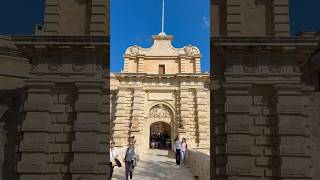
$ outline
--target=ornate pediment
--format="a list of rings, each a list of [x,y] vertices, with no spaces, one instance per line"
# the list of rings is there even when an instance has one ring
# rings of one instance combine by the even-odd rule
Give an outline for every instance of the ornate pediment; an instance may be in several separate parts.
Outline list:
[[[170,109],[164,105],[160,104],[155,106],[150,110],[149,117],[152,118],[169,118],[171,117],[170,113]]]

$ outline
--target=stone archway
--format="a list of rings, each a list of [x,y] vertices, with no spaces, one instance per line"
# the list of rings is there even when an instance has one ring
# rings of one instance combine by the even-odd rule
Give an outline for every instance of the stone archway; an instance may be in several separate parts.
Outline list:
[[[155,123],[161,123],[168,124],[170,127],[170,137],[171,143],[174,136],[175,137],[178,133],[177,128],[178,130],[177,124],[176,126],[175,118],[173,110],[169,106],[164,103],[158,103],[152,105],[151,108],[148,108],[147,116],[145,118],[144,128],[143,133],[143,137],[150,137],[151,130],[151,126]],[[150,138],[144,138],[144,149],[149,149],[150,142]]]

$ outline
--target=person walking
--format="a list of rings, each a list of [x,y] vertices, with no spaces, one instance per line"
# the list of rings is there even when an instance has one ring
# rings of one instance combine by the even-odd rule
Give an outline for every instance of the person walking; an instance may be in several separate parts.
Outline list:
[[[118,166],[116,162],[116,161],[120,161],[118,159],[119,152],[117,148],[115,146],[115,142],[113,141],[111,141],[110,146],[110,179],[112,179],[113,171],[115,166]]]
[[[175,140],[174,149],[176,153],[176,165],[179,166],[180,166],[181,158],[181,143],[179,139],[179,136],[177,136]]]
[[[181,159],[182,165],[185,165],[186,158],[187,146],[186,138],[184,138],[182,139],[181,148]]]
[[[125,170],[126,176],[126,180],[129,180],[129,178],[130,176],[130,180],[131,180],[132,180],[133,174],[133,170],[136,165],[137,162],[139,158],[138,154],[134,147],[134,143],[131,141],[129,141],[129,144],[125,154],[124,160],[126,169]]]

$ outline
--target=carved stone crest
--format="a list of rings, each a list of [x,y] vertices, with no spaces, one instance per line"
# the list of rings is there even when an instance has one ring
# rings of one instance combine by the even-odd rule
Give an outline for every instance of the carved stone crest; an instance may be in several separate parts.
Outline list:
[[[131,56],[137,56],[139,53],[139,47],[137,45],[133,45],[135,46],[130,47],[129,51],[130,51]]]
[[[169,109],[163,105],[162,104],[158,104],[160,105],[157,105],[150,110],[150,112],[149,117],[154,118],[168,118],[172,117],[170,115]]]
[[[187,56],[195,56],[193,55],[197,54],[197,49],[191,45],[189,45],[185,47],[184,50]]]

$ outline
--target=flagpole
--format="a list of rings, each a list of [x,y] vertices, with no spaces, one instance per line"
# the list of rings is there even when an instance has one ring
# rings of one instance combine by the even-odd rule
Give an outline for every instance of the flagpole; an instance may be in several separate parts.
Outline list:
[[[164,34],[164,7],[165,9],[164,4],[164,0],[163,0],[162,7],[163,5],[162,12],[162,34]]]

